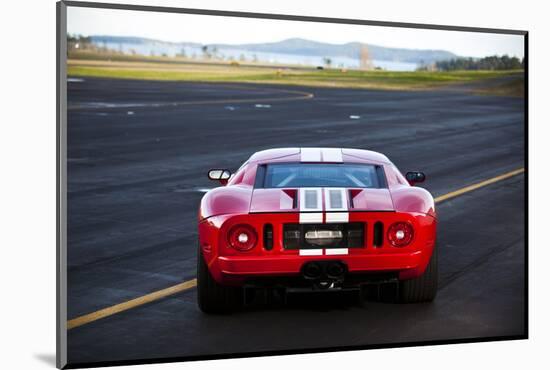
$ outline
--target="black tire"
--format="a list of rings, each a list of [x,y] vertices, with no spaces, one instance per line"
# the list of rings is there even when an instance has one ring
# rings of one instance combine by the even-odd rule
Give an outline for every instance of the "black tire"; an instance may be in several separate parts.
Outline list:
[[[435,246],[429,263],[423,275],[413,279],[401,281],[399,289],[400,301],[402,303],[411,303],[430,302],[434,300],[436,296],[438,287],[438,270],[437,251],[437,247]]]
[[[201,253],[199,249],[197,268],[197,299],[199,308],[205,313],[219,314],[232,312],[241,307],[243,302],[242,289],[237,287],[225,286],[218,284],[212,277]]]

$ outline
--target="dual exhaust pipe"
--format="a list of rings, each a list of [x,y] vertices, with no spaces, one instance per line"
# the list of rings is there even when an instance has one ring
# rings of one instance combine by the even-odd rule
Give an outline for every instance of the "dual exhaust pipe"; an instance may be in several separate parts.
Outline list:
[[[303,265],[302,270],[302,276],[307,280],[342,281],[347,270],[347,266],[343,263],[339,261],[311,261]]]

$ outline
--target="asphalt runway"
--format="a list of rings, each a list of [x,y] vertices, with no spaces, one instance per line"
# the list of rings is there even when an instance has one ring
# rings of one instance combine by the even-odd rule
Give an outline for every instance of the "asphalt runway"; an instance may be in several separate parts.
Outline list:
[[[427,173],[426,187],[435,197],[524,166],[524,99],[473,95],[466,89],[414,92],[251,85],[162,82],[81,78],[68,82],[68,315],[71,319],[195,278],[197,209],[204,191],[216,185],[206,178],[207,170],[214,167],[236,169],[256,150],[286,146],[322,146],[363,148],[384,152],[402,171],[421,170]],[[69,330],[68,337],[69,364],[109,361],[265,351],[300,350],[450,339],[524,335],[524,249],[524,175],[518,175],[438,204],[438,237],[440,280],[440,293],[433,304],[401,305],[367,301],[361,305],[331,295],[313,305],[257,306],[229,316],[207,316],[198,311],[194,289]]]

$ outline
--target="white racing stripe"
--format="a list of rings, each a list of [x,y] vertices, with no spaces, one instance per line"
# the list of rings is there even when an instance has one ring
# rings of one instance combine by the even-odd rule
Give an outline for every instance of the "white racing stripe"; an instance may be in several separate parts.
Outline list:
[[[350,254],[348,248],[332,248],[330,249],[300,249],[299,251],[299,255],[302,256],[322,256],[323,254],[328,256],[329,255],[346,255]]]
[[[322,189],[318,188],[299,188],[299,207],[300,211],[299,220],[300,223],[323,223],[322,202]]]
[[[326,217],[326,223],[345,223],[349,222],[348,201],[347,192],[345,188],[324,188],[324,193]]]
[[[328,211],[348,211],[348,204],[347,193],[345,188],[324,188],[325,210]]]
[[[349,221],[349,213],[347,212],[338,212],[336,213],[327,213],[325,214],[326,218],[326,223],[348,223]]]
[[[326,148],[322,149],[322,161],[325,162],[334,162],[339,163],[343,162],[342,151],[341,149],[337,148]]]
[[[321,150],[318,148],[302,148],[300,149],[301,157],[300,161],[303,162],[321,162]]]
[[[304,256],[316,256],[323,255],[323,250],[321,249],[300,249],[299,251],[299,255]]]
[[[299,218],[299,224],[316,223],[322,223],[323,221],[323,213],[300,213]]]
[[[301,157],[300,160],[302,162],[325,162],[342,163],[343,161],[342,150],[338,148],[300,148]]]
[[[335,248],[333,249],[325,249],[325,254],[328,255],[348,255],[349,253],[348,248]]]

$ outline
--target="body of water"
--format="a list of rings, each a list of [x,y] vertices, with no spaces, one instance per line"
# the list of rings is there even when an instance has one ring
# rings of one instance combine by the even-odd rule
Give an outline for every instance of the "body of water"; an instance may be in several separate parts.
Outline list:
[[[325,66],[325,57],[306,55],[276,53],[260,52],[255,52],[247,50],[231,49],[218,49],[213,57],[220,58],[226,60],[249,61],[310,66]],[[158,56],[165,55],[173,57],[179,54],[183,54],[188,57],[192,57],[203,60],[204,56],[202,49],[198,47],[181,47],[173,44],[157,43],[136,44],[130,43],[106,42],[95,43],[96,46],[118,51],[128,54],[153,55]],[[392,71],[414,71],[417,67],[417,63],[409,63],[396,61],[376,60],[371,60],[373,66]],[[355,58],[336,56],[325,56],[331,59],[331,67],[338,68],[359,68],[359,57]]]

